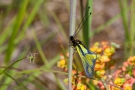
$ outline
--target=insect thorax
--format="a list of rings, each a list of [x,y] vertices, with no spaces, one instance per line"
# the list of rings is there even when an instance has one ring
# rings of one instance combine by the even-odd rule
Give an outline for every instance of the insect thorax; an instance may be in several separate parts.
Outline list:
[[[70,36],[70,40],[73,47],[75,47],[80,44],[81,44],[81,41],[76,39],[72,36]]]

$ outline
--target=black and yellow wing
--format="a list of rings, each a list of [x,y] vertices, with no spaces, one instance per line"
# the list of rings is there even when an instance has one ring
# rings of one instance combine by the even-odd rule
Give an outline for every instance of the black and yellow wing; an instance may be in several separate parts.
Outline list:
[[[78,53],[81,58],[85,72],[87,76],[88,77],[92,78],[94,73],[94,67],[96,62],[96,58],[97,58],[96,54],[92,52],[88,49],[86,48],[81,44],[77,44],[76,47]]]

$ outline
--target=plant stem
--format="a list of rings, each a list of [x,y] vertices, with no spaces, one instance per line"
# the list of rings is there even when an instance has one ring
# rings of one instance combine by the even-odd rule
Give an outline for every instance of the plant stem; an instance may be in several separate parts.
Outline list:
[[[69,37],[73,35],[75,30],[75,26],[76,14],[76,6],[77,2],[76,4],[77,0],[70,0],[70,24]],[[73,50],[71,46],[69,48],[69,59],[68,66],[69,64],[68,69],[68,83],[69,87],[68,85],[68,90],[72,90],[72,64],[73,54]]]

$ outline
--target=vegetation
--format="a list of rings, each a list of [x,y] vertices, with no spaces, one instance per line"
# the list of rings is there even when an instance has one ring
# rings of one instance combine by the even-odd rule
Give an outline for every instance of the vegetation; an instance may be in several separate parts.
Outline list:
[[[74,9],[75,7],[70,8],[70,1],[66,0],[2,0],[0,3],[0,90],[67,90],[68,86],[68,63],[69,55],[68,51],[69,43],[69,34],[68,36],[70,22],[69,21],[70,13],[70,9]],[[87,48],[96,53],[97,57],[96,64],[94,70],[95,70],[94,79],[87,78],[83,70],[84,70],[82,65],[81,60],[78,55],[74,52],[73,64],[72,75],[72,86],[73,90],[118,90],[122,89],[127,90],[134,90],[135,72],[134,65],[135,67],[135,49],[134,45],[135,37],[135,0],[110,0],[112,1],[105,0],[104,2],[101,0],[87,0],[81,0],[76,2],[77,3],[76,18],[76,25],[72,27],[78,27],[83,17],[87,11],[89,5],[90,7],[90,11],[92,14],[85,24],[80,28],[80,32],[77,36]],[[88,15],[85,16],[88,17]]]

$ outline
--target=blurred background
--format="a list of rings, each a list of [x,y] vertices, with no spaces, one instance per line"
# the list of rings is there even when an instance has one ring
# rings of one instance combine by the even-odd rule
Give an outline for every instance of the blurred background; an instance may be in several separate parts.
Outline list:
[[[57,71],[64,71],[57,67],[57,62],[58,62],[63,51],[63,48],[67,53],[69,42],[69,29],[70,7],[70,0],[0,0],[0,71],[4,70],[8,66],[17,60],[24,58],[24,59],[18,62],[8,69],[5,73],[1,74],[0,79],[0,90],[42,90],[67,90],[67,85],[62,80],[68,77],[64,74],[54,73],[50,70]],[[90,11],[92,12],[91,19],[89,41],[89,47],[96,42],[106,41],[112,43],[110,42],[114,42],[120,45],[121,47],[116,53],[114,57],[118,62],[118,66],[122,62],[127,59],[128,56],[134,54],[134,41],[135,36],[133,20],[135,20],[134,16],[131,13],[131,5],[132,0],[94,0],[90,2],[92,6],[90,6]],[[85,14],[87,0],[77,0],[76,24],[76,28],[82,19],[81,17],[82,13]],[[29,59],[26,57],[30,55],[30,51],[32,53],[39,53],[35,54],[34,63],[30,63]],[[83,32],[81,30],[78,36],[83,42],[81,33]],[[50,71],[39,71],[38,68],[42,68]],[[79,6],[82,4],[84,6]],[[81,10],[82,7],[82,11]]]

